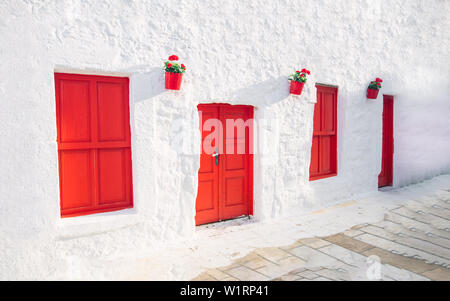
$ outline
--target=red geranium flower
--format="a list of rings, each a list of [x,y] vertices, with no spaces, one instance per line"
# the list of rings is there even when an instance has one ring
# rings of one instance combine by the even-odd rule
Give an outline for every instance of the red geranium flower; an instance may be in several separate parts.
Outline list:
[[[169,60],[172,61],[177,61],[179,59],[178,56],[174,55],[170,55],[172,56],[169,56]]]
[[[307,73],[306,74],[310,75],[310,71],[304,68],[300,71],[303,73]]]
[[[299,76],[301,77],[305,77],[305,75],[303,73]]]
[[[378,78],[377,77],[375,81],[378,83],[384,82],[381,80],[383,79]]]
[[[183,69],[187,69],[186,68],[184,64],[181,64],[181,68]]]
[[[171,62],[170,64],[169,62],[167,65],[168,68],[171,68],[172,66]]]
[[[297,70],[296,73],[300,73],[301,72]]]
[[[379,82],[376,83],[378,84],[376,85],[381,86],[381,83]]]

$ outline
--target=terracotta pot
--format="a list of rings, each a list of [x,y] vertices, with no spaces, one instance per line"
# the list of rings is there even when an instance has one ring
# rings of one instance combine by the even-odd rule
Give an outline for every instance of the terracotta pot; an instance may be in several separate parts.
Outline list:
[[[165,88],[171,90],[180,90],[182,79],[183,74],[181,73],[179,73],[165,72]]]
[[[377,99],[378,94],[379,90],[377,89],[372,89],[368,88],[367,91],[367,98],[372,99]]]
[[[290,84],[290,93],[293,94],[297,95],[301,95],[303,88],[305,84],[304,82],[291,81]]]

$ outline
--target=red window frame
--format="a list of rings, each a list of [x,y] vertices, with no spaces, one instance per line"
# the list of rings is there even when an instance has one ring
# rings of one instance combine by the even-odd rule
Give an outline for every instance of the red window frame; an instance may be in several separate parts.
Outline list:
[[[316,84],[317,94],[317,101],[315,105],[314,112],[313,138],[311,152],[310,173],[309,180],[312,181],[329,177],[337,176],[337,91],[337,87]]]
[[[55,89],[58,153],[60,198],[60,209],[61,217],[77,216],[124,209],[133,207],[130,121],[129,112],[129,79],[122,77],[98,76],[61,73],[54,73]]]

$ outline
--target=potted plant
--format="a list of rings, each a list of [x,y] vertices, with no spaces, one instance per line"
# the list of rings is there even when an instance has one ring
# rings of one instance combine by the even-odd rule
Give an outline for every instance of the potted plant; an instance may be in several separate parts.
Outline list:
[[[310,75],[310,71],[304,68],[300,72],[298,69],[293,75],[292,73],[289,77],[290,83],[290,93],[293,94],[297,95],[301,95],[304,86],[307,80],[306,75]]]
[[[183,64],[179,64],[176,62],[179,58],[175,55],[171,55],[165,63],[165,68],[164,66],[165,74],[165,87],[166,89],[175,90],[180,90],[181,83],[182,81],[182,77],[186,70],[186,66]]]
[[[367,91],[367,98],[370,99],[376,99],[378,95],[379,90],[381,87],[381,85],[382,79],[378,78],[376,78],[374,82],[373,80],[369,85]]]

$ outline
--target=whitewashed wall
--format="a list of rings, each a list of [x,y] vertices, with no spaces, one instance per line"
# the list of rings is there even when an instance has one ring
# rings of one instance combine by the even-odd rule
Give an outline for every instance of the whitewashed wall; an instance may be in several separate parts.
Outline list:
[[[263,126],[259,130],[256,142],[260,153],[255,156],[254,206],[256,219],[262,220],[356,196],[376,190],[381,158],[381,129],[382,97],[375,101],[365,100],[365,92],[368,82],[376,77],[384,78],[382,93],[394,95],[395,123],[394,185],[406,185],[450,170],[449,39],[450,1],[315,0],[291,1],[118,1],[31,1],[8,0],[0,2],[0,120],[1,136],[0,201],[0,279],[72,278],[92,276],[88,267],[96,264],[96,259],[153,247],[172,239],[194,235],[195,202],[197,187],[198,154],[183,150],[174,141],[182,131],[186,143],[196,148],[199,138],[196,105],[201,102],[223,102],[255,105],[255,120],[277,120],[278,126]],[[54,88],[54,71],[130,76],[130,95],[134,199],[135,205],[131,210],[60,220],[59,215],[59,199]],[[338,85],[338,177],[308,182],[308,176],[316,82]],[[162,62],[169,54],[177,54],[188,68],[181,92],[166,92],[163,86]],[[287,77],[293,70],[304,67],[310,69],[312,73],[302,97],[289,97]]]

